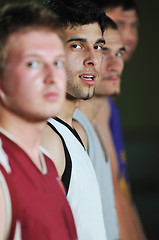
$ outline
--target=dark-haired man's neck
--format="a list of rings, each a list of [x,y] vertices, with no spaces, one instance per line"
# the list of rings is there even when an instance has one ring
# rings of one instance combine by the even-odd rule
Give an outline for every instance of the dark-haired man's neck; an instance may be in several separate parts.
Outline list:
[[[71,99],[65,99],[65,101],[63,105],[62,109],[58,115],[56,116],[58,117],[68,124],[72,127],[72,120],[73,114],[76,108],[78,107],[80,99],[79,101],[79,99],[75,99],[69,100]]]

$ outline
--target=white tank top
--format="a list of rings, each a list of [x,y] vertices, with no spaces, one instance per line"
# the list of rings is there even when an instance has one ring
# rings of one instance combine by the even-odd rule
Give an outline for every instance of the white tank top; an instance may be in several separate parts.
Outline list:
[[[71,157],[72,165],[71,177],[69,186],[68,191],[67,198],[73,213],[76,226],[77,230],[78,240],[106,240],[106,234],[103,217],[101,200],[99,188],[94,170],[92,164],[88,155],[86,151],[82,145],[68,127],[63,124],[52,118],[47,121],[51,123],[62,136],[68,149],[69,153]]]

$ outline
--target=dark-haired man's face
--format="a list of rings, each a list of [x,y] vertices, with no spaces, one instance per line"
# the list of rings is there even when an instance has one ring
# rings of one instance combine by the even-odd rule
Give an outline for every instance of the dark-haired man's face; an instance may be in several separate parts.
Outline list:
[[[123,10],[122,7],[117,7],[113,9],[107,9],[106,12],[108,16],[114,20],[117,24],[123,40],[124,45],[126,49],[124,56],[124,61],[129,61],[133,53],[136,48],[138,41],[138,17],[136,12],[134,9],[130,10]]]
[[[102,59],[102,46],[104,45],[104,41],[102,35],[100,27],[97,23],[92,23],[94,24],[89,24],[78,26],[75,28],[68,28],[65,30],[66,34],[66,59],[67,81],[67,95],[72,97],[74,99],[88,99],[94,96],[95,83],[98,76]]]

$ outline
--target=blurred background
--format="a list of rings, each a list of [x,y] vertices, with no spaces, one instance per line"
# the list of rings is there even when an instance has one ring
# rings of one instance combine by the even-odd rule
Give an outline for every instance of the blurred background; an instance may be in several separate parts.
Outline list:
[[[131,184],[132,194],[142,222],[147,236],[148,240],[158,240],[159,222],[159,109],[158,111],[159,97],[159,0],[153,0],[149,1],[141,0],[136,0],[139,7],[140,13],[139,19],[140,23],[139,32],[139,44],[130,62],[125,65],[122,81],[122,94],[117,99],[117,104],[120,110],[125,142],[125,146],[127,154],[128,166]],[[23,0],[16,1],[14,0],[1,0],[0,6],[2,6],[6,3],[15,2],[23,3]],[[34,0],[37,2],[43,2],[39,0]]]
[[[159,220],[159,112],[158,108],[159,100],[159,25],[158,13],[159,7],[159,1],[155,0],[148,1],[140,0],[136,0],[139,7],[140,13],[139,20],[140,24],[139,31],[139,44],[130,62],[125,65],[122,81],[122,94],[117,98],[117,102],[121,115],[121,119],[123,128],[126,152],[127,152],[128,167],[130,176],[131,187],[133,196],[148,239],[153,240],[158,240]]]

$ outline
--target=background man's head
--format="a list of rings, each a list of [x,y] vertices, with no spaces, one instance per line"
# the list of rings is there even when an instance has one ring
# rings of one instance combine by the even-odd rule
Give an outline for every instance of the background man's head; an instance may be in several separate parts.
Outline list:
[[[65,56],[64,46],[65,36],[62,26],[57,17],[39,5],[30,3],[15,5],[8,5],[0,10],[0,104],[2,109],[31,121],[36,121],[45,120],[53,115],[57,114],[62,106],[65,94],[65,89],[66,75],[64,66]]]
[[[105,0],[104,2],[100,4],[100,7],[105,11],[108,16],[114,20],[117,24],[123,40],[126,51],[124,55],[124,61],[128,61],[132,58],[131,57],[135,50],[138,43],[138,17],[139,11],[135,1],[133,0]],[[99,4],[96,0],[92,0],[98,3],[96,4]]]
[[[61,21],[65,30],[66,36],[66,54],[67,62],[66,60],[67,80],[67,97],[70,99],[87,99],[92,97],[94,93],[95,81],[98,76],[99,71],[102,58],[102,48],[104,41],[102,34],[104,30],[104,23],[103,19],[105,16],[104,12],[100,11],[95,4],[87,0],[68,0],[70,1],[62,0],[49,0],[44,4],[52,10],[52,12],[56,13]]]
[[[100,71],[99,77],[99,81],[97,81],[95,93],[98,96],[103,96],[108,95],[106,96],[116,95],[120,93],[121,75],[123,71],[124,65],[123,54],[124,56],[125,49],[120,33],[114,21],[108,17],[107,16],[106,28],[104,33],[104,37],[106,41],[106,43],[103,48],[103,58]]]

